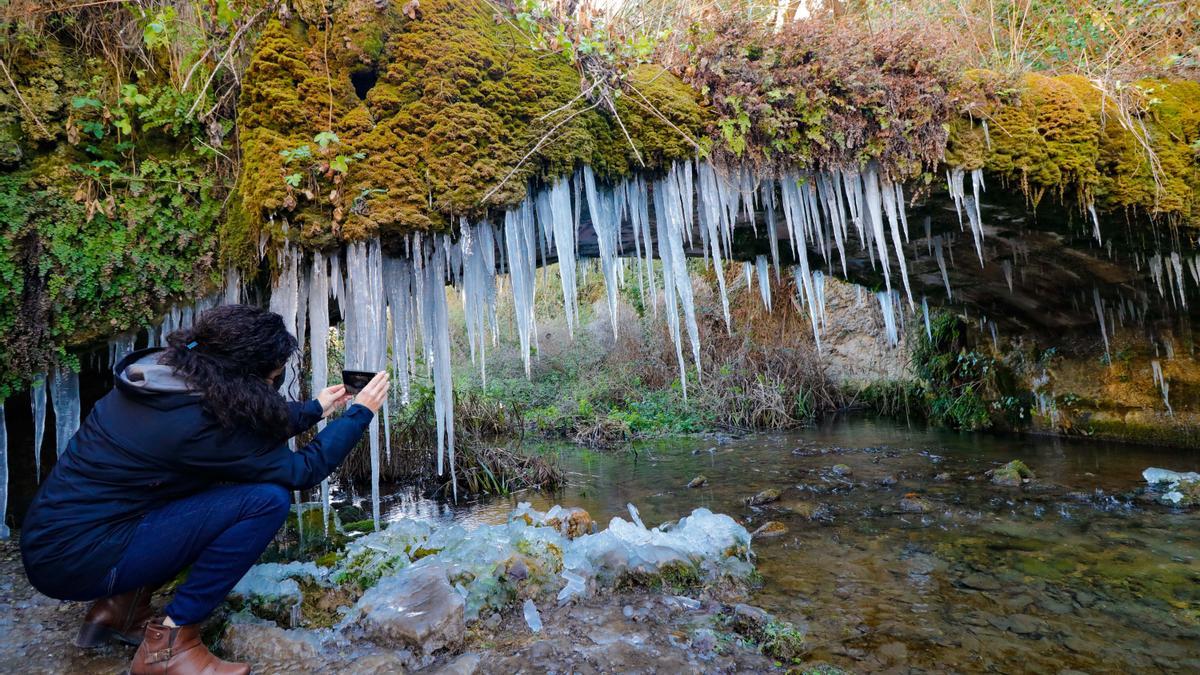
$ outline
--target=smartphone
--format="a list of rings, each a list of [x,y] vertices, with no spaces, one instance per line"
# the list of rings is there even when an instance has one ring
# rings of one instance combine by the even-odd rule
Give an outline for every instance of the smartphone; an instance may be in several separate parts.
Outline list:
[[[353,395],[358,393],[376,376],[376,372],[350,370],[343,370],[342,375],[343,383],[346,393]]]

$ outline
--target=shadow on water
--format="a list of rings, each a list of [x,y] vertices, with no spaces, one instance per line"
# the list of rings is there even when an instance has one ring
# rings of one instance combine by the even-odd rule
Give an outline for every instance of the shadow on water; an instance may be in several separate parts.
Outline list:
[[[600,453],[566,444],[540,446],[542,452],[555,454],[568,474],[569,486],[557,494],[526,493],[451,506],[401,489],[384,503],[389,521],[406,517],[473,524],[500,522],[519,500],[543,510],[555,503],[585,507],[599,523],[627,515],[626,503],[636,504],[648,526],[675,519],[701,506],[734,516],[751,530],[770,520],[786,526],[784,535],[754,540],[763,582],[750,601],[807,628],[810,655],[860,671],[903,666],[938,669],[1057,672],[1066,669],[1090,671],[1200,671],[1200,513],[1173,512],[1138,496],[1142,470],[1150,465],[1184,471],[1200,468],[1198,453],[1128,445],[957,433],[906,427],[884,420],[839,419],[802,433],[660,440],[637,443],[626,452]],[[985,471],[1019,458],[1035,471],[1037,479],[1021,487],[994,486]],[[752,508],[743,500],[767,488],[780,491],[779,500]],[[697,475],[708,478],[703,488],[685,487]]]

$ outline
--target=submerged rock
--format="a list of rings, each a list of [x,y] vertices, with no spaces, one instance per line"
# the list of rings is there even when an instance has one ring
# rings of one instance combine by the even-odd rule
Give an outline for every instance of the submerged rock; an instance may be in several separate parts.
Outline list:
[[[752,533],[752,537],[766,538],[780,536],[787,533],[788,529],[784,524],[777,521],[767,521],[758,528]]]
[[[1025,482],[1032,480],[1035,476],[1031,469],[1020,460],[1013,460],[1003,466],[992,470],[987,473],[991,478],[993,484],[1005,486],[1019,486]]]
[[[840,463],[835,465],[831,468],[831,472],[835,475],[840,476],[851,476],[853,472],[850,466]]]
[[[747,498],[744,500],[747,505],[754,506],[758,506],[777,501],[781,494],[779,490],[774,488],[769,488],[759,492],[755,495]]]
[[[708,479],[703,475],[698,475],[690,481],[687,485],[688,488],[698,488],[707,485]]]
[[[383,579],[360,599],[351,610],[343,632],[360,636],[381,646],[403,645],[428,655],[443,648],[454,647],[461,643],[465,634],[464,599],[448,582],[445,569],[437,566],[409,567],[395,575]]]
[[[932,510],[932,504],[926,499],[915,493],[908,493],[900,500],[899,505],[900,511],[907,513],[926,513]]]

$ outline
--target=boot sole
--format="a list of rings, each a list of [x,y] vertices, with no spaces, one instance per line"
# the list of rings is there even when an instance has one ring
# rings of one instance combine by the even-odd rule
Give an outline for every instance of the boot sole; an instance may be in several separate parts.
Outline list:
[[[133,646],[140,645],[141,640],[131,638],[105,625],[93,623],[89,623],[81,626],[74,643],[76,647],[84,649],[93,649],[106,645],[110,640]]]

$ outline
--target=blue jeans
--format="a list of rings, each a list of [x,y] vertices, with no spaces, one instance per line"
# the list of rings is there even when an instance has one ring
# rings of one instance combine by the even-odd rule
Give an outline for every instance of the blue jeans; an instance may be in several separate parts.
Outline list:
[[[178,625],[196,624],[207,618],[259,557],[284,522],[289,512],[291,497],[286,487],[271,483],[221,485],[167,504],[147,513],[139,524],[127,549],[109,576],[106,596],[121,594],[143,586],[158,586],[172,579],[191,564],[191,571],[162,612]]]

